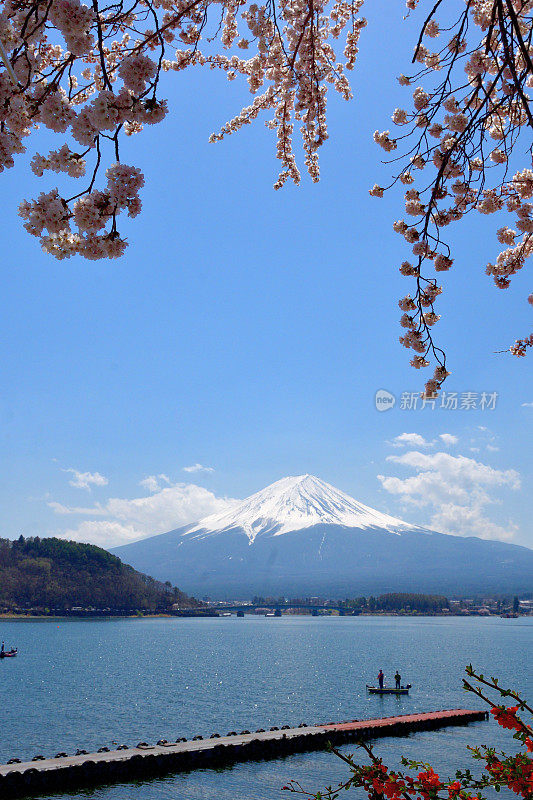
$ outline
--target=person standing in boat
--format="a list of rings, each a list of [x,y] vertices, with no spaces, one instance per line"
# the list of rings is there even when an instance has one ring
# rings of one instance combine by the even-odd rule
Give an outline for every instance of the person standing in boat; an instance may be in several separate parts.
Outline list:
[[[378,678],[379,688],[382,689],[383,689],[384,681],[384,674],[382,670],[381,668],[378,674]]]
[[[0,651],[2,653],[4,653],[4,641],[2,641]]]
[[[401,676],[398,670],[397,671],[395,675],[396,687],[396,689],[400,689],[401,687]]]

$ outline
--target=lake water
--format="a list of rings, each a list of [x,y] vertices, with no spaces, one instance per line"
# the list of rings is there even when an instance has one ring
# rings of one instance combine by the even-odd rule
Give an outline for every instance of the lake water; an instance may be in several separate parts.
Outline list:
[[[464,666],[470,662],[485,673],[498,676],[502,683],[533,697],[532,641],[533,617],[510,620],[495,618],[295,617],[203,619],[59,620],[0,620],[0,638],[19,649],[19,658],[0,661],[1,730],[0,761],[55,753],[157,740],[244,729],[384,716],[459,707],[475,708],[484,705],[461,689]],[[272,761],[237,765],[221,771],[204,770],[154,781],[109,787],[61,797],[107,800],[276,800],[290,796],[279,790],[291,777],[299,780],[314,791],[347,777],[342,763],[329,753],[307,753]],[[479,743],[512,746],[513,740],[492,721],[376,741],[376,750],[390,766],[402,755],[432,762],[449,774],[470,763],[465,745]],[[365,683],[373,683],[381,666],[389,683],[397,667],[413,688],[409,697],[369,697]]]

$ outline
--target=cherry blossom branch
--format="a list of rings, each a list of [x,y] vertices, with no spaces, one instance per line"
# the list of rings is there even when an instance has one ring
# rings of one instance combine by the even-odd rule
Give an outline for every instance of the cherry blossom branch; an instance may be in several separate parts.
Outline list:
[[[490,215],[505,208],[518,216],[517,226],[523,235],[522,241],[516,241],[518,234],[506,226],[498,230],[498,241],[508,246],[486,270],[499,288],[505,288],[533,251],[533,205],[525,202],[533,196],[533,171],[529,165],[509,178],[509,161],[521,138],[520,134],[525,127],[533,128],[533,120],[527,88],[533,87],[533,65],[529,50],[533,26],[531,0],[526,0],[519,6],[510,0],[470,0],[449,30],[452,35],[446,46],[433,53],[424,43],[443,34],[435,15],[446,5],[442,0],[435,3],[423,21],[413,61],[425,64],[424,68],[413,77],[400,76],[400,84],[407,86],[445,69],[445,77],[435,89],[418,86],[413,93],[413,111],[396,109],[392,118],[396,125],[410,125],[407,135],[395,139],[386,131],[374,133],[375,141],[389,153],[398,148],[398,141],[414,139],[415,143],[399,158],[403,163],[402,171],[393,179],[410,186],[417,181],[412,171],[435,167],[431,179],[420,189],[408,188],[405,194],[405,213],[416,218],[412,224],[400,219],[393,226],[412,247],[416,262],[405,261],[399,269],[402,274],[415,279],[415,295],[403,297],[399,304],[403,312],[401,323],[408,331],[399,341],[416,352],[411,362],[416,369],[436,364],[433,377],[426,382],[424,395],[435,397],[448,374],[444,352],[434,344],[433,325],[439,320],[433,303],[443,289],[423,271],[431,261],[436,272],[448,271],[453,263],[449,246],[441,239],[441,228],[461,219],[472,210]],[[524,355],[530,345],[527,339],[517,341],[509,350],[516,355]],[[376,184],[370,193],[380,198],[386,190]],[[489,181],[495,168],[504,173],[501,180]],[[487,153],[487,136],[498,144]],[[470,32],[470,22],[481,36],[477,41]],[[407,0],[408,9],[413,10],[419,0]],[[528,44],[524,41],[523,31],[529,31]],[[466,71],[468,82],[458,79]],[[427,136],[436,138],[436,144],[430,144]]]
[[[33,172],[40,177],[48,170],[65,173],[72,178],[81,178],[87,170],[86,156],[92,157],[91,178],[86,189],[66,199],[55,190],[41,193],[36,200],[23,202],[18,210],[28,231],[39,238],[42,248],[59,259],[78,254],[87,258],[119,257],[128,243],[118,232],[119,214],[125,210],[130,218],[140,214],[141,204],[138,191],[145,181],[137,168],[120,165],[120,138],[140,133],[144,125],[158,124],[167,114],[167,102],[158,98],[161,74],[201,64],[223,70],[231,81],[239,74],[246,78],[255,100],[210,140],[231,134],[266,110],[274,115],[268,126],[276,131],[281,169],[276,188],[290,178],[297,183],[301,180],[292,148],[293,123],[299,119],[307,169],[313,180],[318,180],[317,150],[327,138],[325,123],[325,96],[329,83],[348,100],[352,96],[343,70],[353,68],[360,32],[367,22],[356,17],[363,0],[268,0],[264,7],[245,0],[223,0],[215,5],[218,17],[212,36],[207,26],[214,0],[122,0],[104,5],[92,0],[90,8],[79,0],[0,0],[1,52],[7,71],[0,71],[0,170],[14,166],[14,156],[26,149],[22,140],[39,124],[83,146],[83,158],[68,141],[46,155],[36,154],[31,162]],[[327,39],[336,39],[346,30],[346,44],[342,58]],[[243,57],[251,42],[238,30],[243,23],[256,51]],[[103,189],[96,189],[103,169],[108,183]],[[215,40],[220,40],[223,52],[211,53]],[[175,59],[166,57],[169,47],[175,48]],[[202,38],[208,51],[199,49]]]

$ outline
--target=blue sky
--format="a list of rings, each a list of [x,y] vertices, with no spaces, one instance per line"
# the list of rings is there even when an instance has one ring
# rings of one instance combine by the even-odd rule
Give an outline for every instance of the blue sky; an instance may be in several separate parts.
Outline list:
[[[302,185],[273,192],[277,171],[274,136],[259,122],[218,144],[208,144],[208,136],[250,101],[246,86],[214,72],[198,70],[169,76],[166,87],[171,113],[165,122],[125,142],[121,158],[144,169],[143,214],[127,227],[130,246],[123,260],[110,262],[56,261],[40,251],[37,240],[26,234],[16,213],[18,202],[56,183],[29,175],[26,164],[35,150],[45,151],[38,134],[14,169],[2,174],[4,197],[1,231],[4,244],[1,321],[3,391],[0,402],[4,536],[65,534],[109,545],[151,532],[159,533],[291,474],[314,473],[371,506],[414,522],[464,534],[489,535],[533,547],[530,513],[533,478],[531,464],[533,389],[530,361],[494,353],[531,331],[530,278],[517,275],[509,291],[498,291],[483,270],[498,251],[493,217],[471,217],[451,231],[456,260],[439,303],[438,338],[450,357],[449,391],[498,393],[495,410],[401,409],[400,394],[422,389],[421,374],[409,368],[409,353],[399,345],[398,300],[411,287],[397,271],[408,250],[390,225],[403,214],[399,191],[377,201],[367,189],[388,179],[371,134],[389,127],[393,108],[408,104],[410,94],[396,85],[395,76],[408,69],[414,28],[402,22],[403,4],[375,0],[364,10],[369,20],[353,79],[355,98],[350,104],[330,97],[329,138],[321,153],[321,182],[314,186],[303,174]],[[394,409],[376,412],[374,397],[379,388],[398,397]],[[199,463],[212,471],[182,471]],[[167,477],[139,486],[148,475]],[[443,432],[458,441],[439,439]]]

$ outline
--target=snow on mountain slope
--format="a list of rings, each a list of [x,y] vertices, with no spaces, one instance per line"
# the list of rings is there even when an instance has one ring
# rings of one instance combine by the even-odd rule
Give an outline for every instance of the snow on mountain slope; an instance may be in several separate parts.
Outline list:
[[[265,535],[277,536],[290,532],[322,524],[339,525],[357,529],[378,528],[401,535],[402,530],[413,530],[413,526],[368,507],[327,483],[310,475],[283,478],[251,496],[228,510],[204,518],[184,532],[183,537],[201,538],[234,528],[245,530],[251,545],[258,536]]]
[[[410,525],[367,507],[319,479],[305,475],[284,478],[225,511],[205,518],[196,523],[119,547],[113,551],[134,568],[162,580],[169,580],[189,594],[227,600],[250,599],[253,595],[299,597],[319,596],[335,598],[394,592],[514,594],[530,591],[533,572],[533,551],[514,545],[468,537],[453,536]]]

